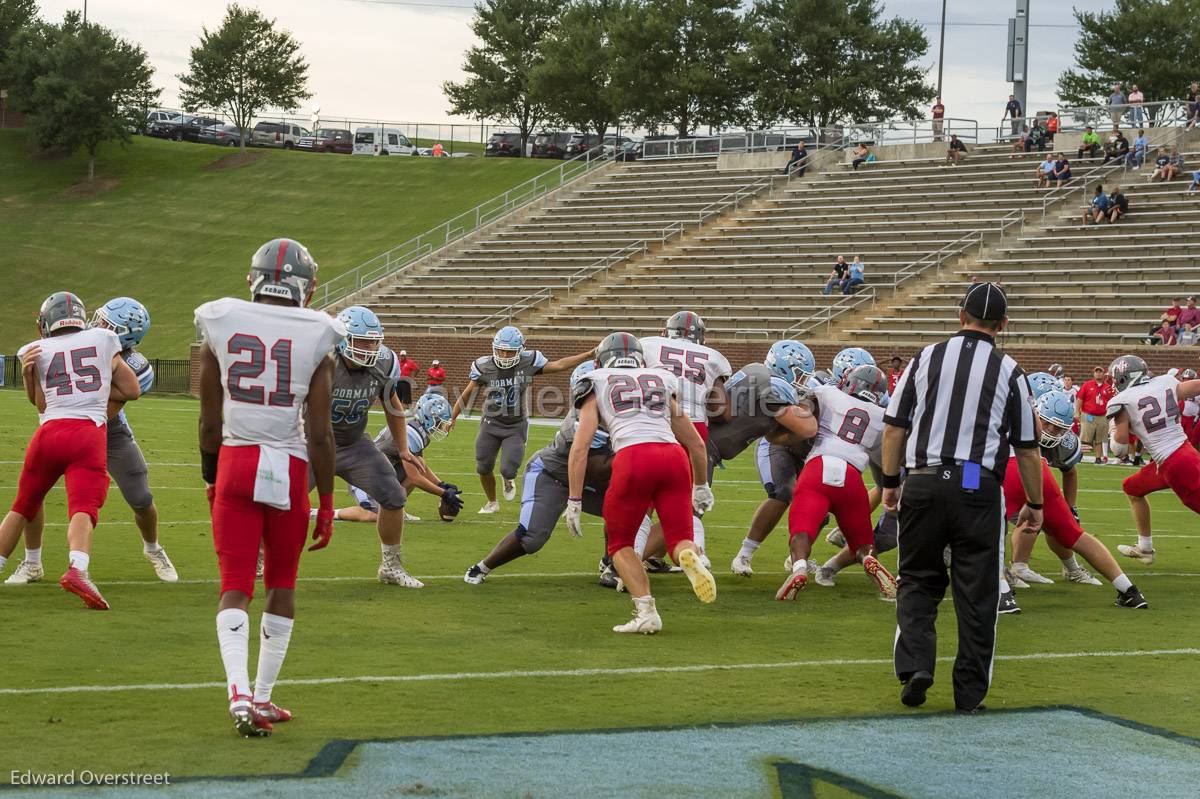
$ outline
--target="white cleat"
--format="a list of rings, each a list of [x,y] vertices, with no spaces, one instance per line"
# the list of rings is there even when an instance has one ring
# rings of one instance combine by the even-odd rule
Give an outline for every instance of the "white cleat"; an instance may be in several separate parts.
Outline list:
[[[699,556],[700,560],[704,567],[710,571],[712,570],[712,563],[708,556],[702,551]]]
[[[834,587],[836,583],[835,581],[836,573],[833,569],[822,566],[818,568],[815,574],[814,579],[817,585],[824,587]]]
[[[256,579],[262,579],[264,572],[264,552],[260,549],[258,556],[256,567]]]
[[[1018,563],[1013,563],[1011,570],[1011,576],[1030,584],[1054,584],[1053,580],[1042,575],[1031,569],[1028,564]]]
[[[807,574],[811,576],[816,574],[818,567],[814,561],[810,559],[807,562]],[[793,559],[790,555],[784,560],[784,570],[790,573],[792,569]]]
[[[486,503],[482,506],[478,512],[480,514],[494,514],[499,512],[501,508],[498,501],[493,500]]]
[[[1155,550],[1146,551],[1141,549],[1138,545],[1118,545],[1117,549],[1120,554],[1127,557],[1139,560],[1149,566],[1155,562],[1156,554]]]
[[[515,480],[505,479],[503,482],[503,497],[505,501],[513,501],[516,496],[516,485]]]
[[[844,536],[838,527],[834,527],[825,537],[826,541],[831,545],[840,549],[846,545],[846,541]]]
[[[1069,582],[1088,585],[1098,586],[1102,585],[1101,581],[1096,578],[1086,569],[1081,567],[1075,570],[1068,570],[1064,568],[1061,575]]]
[[[30,561],[22,561],[14,571],[5,581],[5,585],[24,585],[40,581],[44,576],[44,569],[41,563],[37,563]]]
[[[694,593],[704,603],[711,603],[715,601],[717,594],[717,588],[714,577],[703,562],[701,555],[693,550],[684,550],[679,553],[679,564],[690,582]]]
[[[161,546],[157,551],[150,553],[144,553],[145,558],[151,563],[157,576],[161,581],[169,583],[175,583],[179,581],[179,576],[172,562],[163,548]]]
[[[744,577],[750,577],[753,575],[752,562],[751,558],[743,555],[739,554],[732,561],[730,565],[730,569],[733,574]]]
[[[404,517],[406,522],[420,522],[421,518],[412,514],[405,510]]]
[[[398,554],[390,553],[385,556],[378,570],[378,578],[381,583],[401,586],[407,588],[423,588],[425,584],[407,572]]]
[[[468,569],[464,575],[463,579],[465,583],[472,585],[481,585],[485,580],[487,575],[476,563]]]
[[[652,598],[647,602],[638,604],[633,611],[631,621],[613,627],[613,632],[627,634],[641,634],[648,635],[658,633],[662,628],[661,618],[657,612]]]
[[[1004,569],[1004,578],[1008,583],[1011,589],[1026,589],[1030,587],[1029,583],[1015,575],[1010,568],[1006,567]]]
[[[882,598],[888,601],[895,601],[897,594],[897,582],[893,575],[873,556],[869,555],[863,559],[862,564],[865,571],[871,578],[875,584]]]

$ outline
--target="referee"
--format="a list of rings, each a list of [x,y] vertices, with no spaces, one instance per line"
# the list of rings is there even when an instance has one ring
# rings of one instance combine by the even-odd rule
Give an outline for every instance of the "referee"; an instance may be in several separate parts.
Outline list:
[[[1014,359],[995,350],[994,338],[1007,324],[1007,301],[1002,288],[989,282],[970,286],[958,312],[962,330],[948,340],[926,347],[908,365],[897,384],[886,413],[883,443],[883,505],[892,512],[899,506],[899,584],[894,658],[896,675],[903,684],[900,697],[905,706],[920,706],[933,682],[936,660],[936,616],[947,585],[951,585],[958,624],[958,651],[952,676],[956,710],[969,713],[979,711],[990,686],[1000,591],[1005,516],[1002,483],[1013,446],[1028,501],[1019,518],[1036,532],[1042,525],[1042,469],[1029,383]],[[943,554],[947,544],[953,556],[949,580]],[[908,470],[900,501],[901,465]]]

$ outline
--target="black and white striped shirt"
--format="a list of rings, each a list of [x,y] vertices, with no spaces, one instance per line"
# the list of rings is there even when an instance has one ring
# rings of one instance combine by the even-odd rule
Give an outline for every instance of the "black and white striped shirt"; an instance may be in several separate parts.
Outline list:
[[[1038,445],[1030,387],[1024,373],[1012,357],[996,351],[992,337],[973,331],[963,331],[946,341],[927,346],[910,362],[897,383],[884,420],[887,424],[908,429],[904,465],[909,469],[974,461],[1003,480],[1010,454],[1010,447],[1031,448]]]

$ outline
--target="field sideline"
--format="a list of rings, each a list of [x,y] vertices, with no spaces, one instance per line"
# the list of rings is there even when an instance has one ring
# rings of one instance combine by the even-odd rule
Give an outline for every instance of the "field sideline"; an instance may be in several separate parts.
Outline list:
[[[429,584],[422,591],[384,587],[373,579],[380,552],[373,526],[337,522],[330,549],[304,556],[296,631],[275,699],[297,714],[269,740],[240,741],[228,724],[213,626],[217,575],[197,463],[194,401],[150,397],[129,408],[130,421],[146,454],[162,522],[161,537],[183,579],[177,586],[155,582],[129,513],[113,487],[94,544],[92,575],[114,607],[110,613],[92,613],[50,581],[27,587],[0,586],[8,657],[0,690],[4,752],[0,783],[10,781],[10,770],[168,772],[175,777],[299,773],[332,741],[618,729],[886,716],[937,718],[952,706],[948,666],[941,670],[925,710],[902,714],[890,665],[895,606],[878,601],[861,571],[843,572],[835,589],[810,586],[796,603],[774,603],[787,543],[782,528],[759,550],[754,579],[735,578],[727,569],[762,493],[749,455],[716,474],[717,506],[705,524],[720,593],[716,605],[701,606],[678,574],[652,579],[665,627],[657,637],[620,637],[608,629],[628,617],[630,602],[593,584],[602,539],[598,521],[585,516],[585,538],[576,542],[561,528],[542,553],[498,572],[480,587],[465,586],[460,574],[516,523],[514,503],[492,518],[476,516],[481,496],[473,476],[473,423],[464,423],[428,453],[435,471],[466,489],[466,510],[455,524],[427,521],[407,525],[405,551],[409,569]],[[1200,621],[1196,612],[1200,559],[1200,524],[1171,494],[1152,499],[1159,535],[1157,564],[1128,568],[1152,607],[1147,613],[1116,609],[1111,588],[1056,584],[1018,592],[1024,615],[1001,618],[995,681],[987,705],[994,710],[1073,705],[1186,736],[1200,736],[1196,713]],[[1111,547],[1131,538],[1131,520],[1119,483],[1128,469],[1085,465],[1080,506],[1085,528]],[[21,455],[37,418],[19,393],[0,391],[0,492],[6,505],[14,496]],[[63,493],[57,488],[48,503],[45,562],[49,579],[65,568]],[[419,517],[435,519],[434,498],[419,494],[409,506]],[[1056,561],[1040,543],[1032,566],[1057,577]],[[941,655],[953,654],[953,616],[942,615]],[[551,438],[553,426],[532,426],[529,454]],[[1073,768],[1043,749],[1053,769]],[[833,550],[820,541],[815,556],[824,560]],[[350,504],[339,481],[338,504]]]

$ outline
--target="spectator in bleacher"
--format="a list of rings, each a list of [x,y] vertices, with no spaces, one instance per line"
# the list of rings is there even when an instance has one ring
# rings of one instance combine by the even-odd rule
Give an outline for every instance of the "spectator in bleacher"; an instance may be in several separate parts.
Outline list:
[[[1167,346],[1172,346],[1177,344],[1177,338],[1175,330],[1168,321],[1163,320],[1159,328],[1155,331],[1152,343]]]
[[[1139,129],[1138,134],[1134,141],[1129,155],[1127,159],[1127,166],[1131,167],[1135,166],[1140,170],[1145,161],[1148,149],[1148,140],[1144,129]]]
[[[1171,161],[1169,151],[1164,147],[1160,147],[1157,152],[1155,163],[1155,169],[1148,180],[1157,182],[1167,180],[1168,169]]]
[[[822,294],[829,295],[835,287],[839,288],[850,266],[846,263],[843,255],[838,255]]]
[[[1040,152],[1045,150],[1050,137],[1040,120],[1035,119],[1030,130],[1030,137],[1033,148]]]
[[[806,142],[801,140],[792,147],[790,159],[784,169],[782,170],[783,174],[788,174],[790,170],[797,177],[804,177],[806,171],[808,152],[806,148]]]
[[[1170,160],[1167,167],[1165,181],[1173,180],[1176,176],[1183,172],[1185,167],[1185,161],[1183,156],[1178,150],[1178,148],[1173,146],[1170,153]]]
[[[901,358],[897,357],[892,357],[890,364],[890,370],[888,374],[889,386],[889,394],[893,393],[896,385],[903,373],[904,364]]]
[[[1055,165],[1054,157],[1048,154],[1044,160],[1037,167],[1036,172],[1037,186],[1040,188],[1047,188],[1052,177]]]
[[[1107,219],[1109,208],[1109,201],[1107,196],[1104,192],[1102,185],[1097,184],[1089,208],[1083,212],[1083,224],[1098,223],[1103,219]]]
[[[1186,300],[1186,307],[1182,308],[1179,312],[1176,319],[1176,325],[1190,325],[1195,329],[1200,329],[1200,309],[1196,305],[1196,300],[1194,296],[1189,296]]]
[[[1183,309],[1178,298],[1172,298],[1172,306],[1165,310],[1160,316],[1160,321],[1166,321],[1173,327],[1177,326],[1179,318],[1183,315]]]
[[[1121,87],[1120,82],[1114,85],[1109,98],[1110,117],[1114,126],[1119,126],[1126,110],[1127,98]]]
[[[1188,109],[1188,119],[1187,130],[1193,128],[1200,120],[1200,86],[1196,82],[1192,82],[1187,93]]]
[[[1196,170],[1192,172],[1192,181],[1184,194],[1190,194],[1194,193],[1198,190],[1200,190],[1200,170]]]
[[[944,106],[940,97],[937,97],[931,111],[933,135],[933,141],[943,141],[943,122],[945,110]]]
[[[841,284],[843,294],[848,295],[854,292],[857,288],[865,282],[865,266],[861,261],[860,256],[855,255],[845,277]]]
[[[956,165],[965,159],[968,151],[965,144],[957,137],[957,134],[951,134],[951,138],[949,144],[947,154],[947,162]]]
[[[1130,105],[1132,122],[1134,126],[1141,126],[1143,119],[1143,111],[1144,95],[1136,84],[1132,84],[1128,99]]]
[[[1052,142],[1059,129],[1059,119],[1056,112],[1050,112],[1046,121],[1046,129],[1048,141]]]
[[[1033,145],[1032,137],[1028,127],[1023,125],[1019,134],[1013,141],[1012,146],[1013,153],[1009,158],[1014,158],[1016,154],[1027,153],[1032,151]]]
[[[1056,189],[1072,178],[1069,161],[1063,153],[1058,153],[1056,157],[1054,169],[1052,173],[1052,177],[1056,184]]]
[[[1130,151],[1130,146],[1128,141],[1120,130],[1116,130],[1114,138],[1110,140],[1105,149],[1105,155],[1102,163],[1106,164],[1112,161],[1126,161]]]
[[[1184,324],[1177,334],[1177,344],[1180,346],[1192,346],[1196,345],[1198,337],[1193,324]]]
[[[1077,153],[1078,159],[1083,159],[1086,153],[1088,157],[1096,157],[1101,151],[1101,144],[1100,139],[1091,126],[1087,126],[1082,137],[1081,145]]]
[[[1002,118],[1002,123],[1005,118],[1011,118],[1011,133],[1015,136],[1019,133],[1023,115],[1023,110],[1020,102],[1016,100],[1014,95],[1010,94]]]
[[[866,143],[860,142],[853,152],[852,168],[856,171],[861,164],[875,161],[874,157]]]
[[[1121,190],[1119,186],[1114,186],[1108,198],[1108,222],[1115,223],[1128,213],[1128,200]]]

